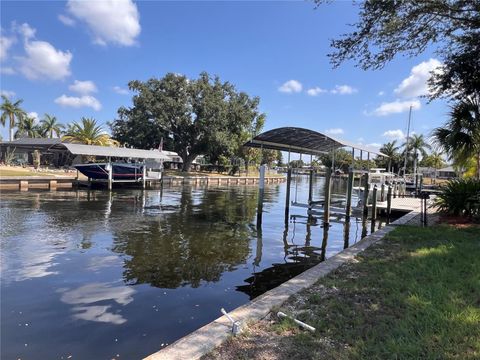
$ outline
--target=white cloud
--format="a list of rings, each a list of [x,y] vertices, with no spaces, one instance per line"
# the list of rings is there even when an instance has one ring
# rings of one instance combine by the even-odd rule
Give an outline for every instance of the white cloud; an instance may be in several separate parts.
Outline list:
[[[344,95],[353,94],[358,92],[358,90],[348,85],[336,85],[334,89],[330,91],[332,92],[330,93]]]
[[[75,24],[75,20],[65,15],[61,14],[58,15],[58,20],[64,24],[64,25],[69,26],[74,26]]]
[[[397,113],[401,113],[409,110],[410,106],[412,106],[412,109],[416,110],[421,108],[421,104],[419,100],[406,101],[402,101],[396,100],[396,101],[385,103],[383,103],[378,107],[371,113],[367,113],[367,115],[384,116]]]
[[[398,129],[394,130],[389,130],[384,132],[382,136],[387,138],[390,140],[398,140],[402,141],[405,140],[406,136],[403,132],[402,130]]]
[[[8,52],[10,48],[15,42],[15,38],[13,37],[8,37],[0,35],[0,60],[5,60],[8,56]]]
[[[385,94],[385,92],[383,91],[379,91],[378,94],[378,96],[384,96]]]
[[[89,95],[85,95],[80,97],[71,97],[64,94],[54,100],[55,103],[65,107],[72,107],[76,108],[85,107],[90,107],[97,111],[101,110],[101,103],[94,97]]]
[[[333,129],[329,129],[325,130],[325,133],[328,134],[333,135],[337,135],[344,134],[344,130],[340,128],[331,128]]]
[[[307,90],[307,94],[311,96],[316,96],[320,94],[328,92],[328,91],[319,87],[315,87]]]
[[[92,81],[86,80],[88,81],[83,81],[75,80],[73,84],[69,86],[69,90],[70,90],[77,93],[81,95],[86,95],[92,93],[97,92],[97,88],[94,82]]]
[[[427,82],[431,75],[431,72],[438,67],[442,65],[441,62],[436,59],[431,58],[427,61],[425,61],[415,66],[411,69],[410,76],[404,79],[400,84],[394,91],[394,92],[400,96],[407,98],[415,97],[429,94],[428,86]]]
[[[25,44],[26,57],[19,57],[20,65],[20,71],[29,79],[33,80],[41,78],[47,78],[55,80],[61,80],[70,75],[70,63],[72,59],[72,54],[68,51],[64,52],[56,49],[49,43],[44,41],[27,41]]]
[[[18,32],[23,36],[25,40],[28,40],[34,38],[36,33],[36,29],[32,28],[28,23],[24,23],[20,25],[18,25],[15,23],[13,23],[13,29]]]
[[[301,92],[303,87],[301,83],[299,81],[295,80],[291,79],[293,80],[286,81],[283,85],[278,88],[278,91],[286,93],[297,93]]]
[[[113,91],[117,93],[117,94],[126,95],[130,92],[126,89],[122,88],[118,86],[114,86],[113,89]]]
[[[27,112],[27,116],[30,118],[32,118],[36,121],[34,122],[38,122],[40,121],[39,116],[37,112],[29,112],[28,114]]]
[[[26,23],[19,26],[14,25],[16,30],[23,35],[24,43],[25,56],[17,57],[20,72],[29,79],[33,80],[42,78],[46,78],[56,80],[61,80],[70,75],[70,63],[73,56],[69,51],[63,51],[55,49],[55,47],[46,41],[33,40],[35,35],[36,30],[32,28]]]
[[[109,43],[125,46],[130,46],[135,44],[135,40],[142,30],[139,21],[139,15],[137,7],[131,0],[111,0],[93,1],[71,0],[67,4],[67,10],[69,14],[86,23],[93,36],[94,43],[102,45]]]
[[[0,95],[4,96],[8,98],[12,98],[16,95],[14,91],[4,90],[0,90]]]
[[[370,143],[366,145],[368,146],[366,147],[375,148],[379,148],[383,145],[379,143]]]

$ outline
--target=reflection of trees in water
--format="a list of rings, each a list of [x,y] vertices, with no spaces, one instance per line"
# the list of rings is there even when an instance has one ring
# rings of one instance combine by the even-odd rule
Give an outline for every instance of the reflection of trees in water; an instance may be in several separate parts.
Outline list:
[[[283,239],[285,255],[285,263],[275,263],[270,267],[264,269],[258,272],[254,272],[252,276],[244,280],[248,285],[237,286],[237,290],[246,293],[252,299],[276,287],[307,270],[320,262],[325,260],[325,254],[328,237],[328,227],[324,229],[324,235],[321,249],[310,245],[311,237],[311,224],[306,222],[306,233],[304,245],[297,245],[293,243],[293,238],[288,240],[288,227],[285,227],[283,234]],[[299,223],[294,222],[294,227]],[[257,261],[258,253],[255,259]]]
[[[220,191],[207,191],[196,193],[194,199],[190,190],[186,189],[182,192],[177,211],[163,214],[158,217],[148,220],[141,231],[126,227],[114,229],[114,251],[128,256],[124,264],[124,280],[130,284],[147,283],[157,287],[174,288],[189,284],[194,287],[200,286],[201,281],[218,281],[223,272],[234,270],[237,265],[245,262],[249,254],[249,244],[254,232],[250,224],[255,215],[256,207],[256,195],[253,191],[249,193],[239,188],[232,188]]]

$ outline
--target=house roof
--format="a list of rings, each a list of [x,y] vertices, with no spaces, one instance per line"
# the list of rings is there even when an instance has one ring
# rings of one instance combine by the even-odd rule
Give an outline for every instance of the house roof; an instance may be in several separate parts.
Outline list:
[[[344,147],[349,147],[369,153],[389,157],[375,149],[361,145],[355,144],[344,140],[340,140],[313,130],[295,127],[283,127],[267,131],[258,135],[248,142],[244,144],[244,146],[286,151],[290,151],[300,153],[316,155],[327,153],[333,150]]]

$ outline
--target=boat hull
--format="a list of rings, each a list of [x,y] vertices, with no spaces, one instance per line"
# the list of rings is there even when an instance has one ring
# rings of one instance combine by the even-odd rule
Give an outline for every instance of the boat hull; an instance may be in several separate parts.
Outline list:
[[[123,180],[140,180],[142,177],[142,167],[134,165],[126,164],[118,164],[112,163],[112,167],[113,171],[112,175],[114,181]],[[77,170],[87,177],[94,180],[108,180],[108,172],[106,169],[106,163],[99,163],[95,164],[89,164],[73,165]]]

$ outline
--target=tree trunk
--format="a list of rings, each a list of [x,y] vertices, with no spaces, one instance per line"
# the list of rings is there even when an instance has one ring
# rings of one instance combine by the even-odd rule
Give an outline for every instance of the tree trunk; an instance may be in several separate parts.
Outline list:
[[[194,159],[196,158],[197,154],[190,154],[186,155],[182,155],[183,164],[182,165],[182,171],[185,172],[189,172]]]
[[[13,141],[14,139],[14,134],[13,129],[15,125],[15,119],[13,114],[9,114],[10,119],[9,128],[9,135],[10,141]]]

